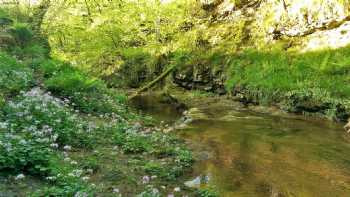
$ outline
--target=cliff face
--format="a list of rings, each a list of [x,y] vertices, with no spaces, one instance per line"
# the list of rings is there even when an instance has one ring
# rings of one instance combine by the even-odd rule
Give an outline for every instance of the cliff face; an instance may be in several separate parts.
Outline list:
[[[228,23],[234,23],[241,20],[248,21],[253,39],[259,38],[267,42],[283,38],[303,38],[303,48],[312,49],[329,47],[334,48],[346,45],[350,43],[349,33],[350,9],[348,1],[340,0],[266,0],[268,1],[254,0],[237,1],[227,0],[200,0],[203,9],[207,11],[217,21]]]

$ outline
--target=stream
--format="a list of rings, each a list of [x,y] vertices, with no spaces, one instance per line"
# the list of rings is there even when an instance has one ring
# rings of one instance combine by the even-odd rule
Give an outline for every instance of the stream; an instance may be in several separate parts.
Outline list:
[[[186,175],[190,179],[186,182],[186,186],[197,187],[214,187],[223,197],[241,196],[302,197],[343,197],[350,196],[350,142],[349,137],[345,135],[342,125],[328,121],[291,116],[284,117],[254,112],[237,106],[232,101],[232,104],[210,104],[198,109],[202,114],[199,119],[194,119],[187,127],[175,131],[181,138],[185,140],[194,151],[196,160],[192,174]],[[173,106],[159,102],[154,96],[142,96],[134,100],[134,106],[144,114],[150,115],[159,121],[174,123],[182,117]]]

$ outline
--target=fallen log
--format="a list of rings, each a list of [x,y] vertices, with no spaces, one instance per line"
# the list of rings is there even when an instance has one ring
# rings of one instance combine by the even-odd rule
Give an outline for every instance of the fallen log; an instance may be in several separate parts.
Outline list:
[[[166,77],[175,69],[176,65],[172,65],[160,75],[152,81],[143,87],[138,90],[127,99],[130,100],[131,100],[141,93],[151,88],[157,83]]]

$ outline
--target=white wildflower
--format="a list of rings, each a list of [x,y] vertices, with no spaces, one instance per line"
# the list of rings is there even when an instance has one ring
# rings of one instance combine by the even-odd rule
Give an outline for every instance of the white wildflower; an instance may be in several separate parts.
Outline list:
[[[90,179],[90,177],[86,176],[85,176],[81,178],[83,179],[81,180],[86,181]]]
[[[69,151],[73,148],[72,147],[68,145],[65,145],[63,148],[64,150]]]
[[[58,144],[57,143],[53,143],[49,145],[51,146],[50,147],[54,148],[58,148]]]
[[[25,178],[25,175],[23,174],[18,174],[15,178],[15,180],[20,180]]]
[[[174,192],[180,192],[181,191],[180,187],[176,187],[175,189],[174,187]]]

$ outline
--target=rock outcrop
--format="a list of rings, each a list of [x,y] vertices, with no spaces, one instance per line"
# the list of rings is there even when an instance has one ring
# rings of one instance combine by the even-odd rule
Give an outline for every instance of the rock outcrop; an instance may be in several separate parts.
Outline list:
[[[173,73],[173,79],[175,83],[184,88],[190,90],[196,90],[194,89],[202,90],[210,92],[214,92],[218,94],[225,94],[226,92],[224,84],[225,80],[223,73],[223,68],[214,68],[209,65],[185,65],[187,66],[178,70]]]
[[[344,127],[345,130],[349,133],[350,133],[350,117],[348,121],[348,122]]]
[[[308,1],[302,0],[269,0],[265,1],[255,0],[233,2],[229,0],[223,0],[221,1],[200,1],[203,7],[210,5],[211,9],[207,9],[217,21],[232,23],[242,20],[248,21],[249,29],[255,29],[254,31],[249,32],[250,36],[258,36],[266,42],[270,42],[277,39],[281,39],[282,36],[291,38],[298,37],[306,37],[304,44],[309,50],[313,50],[317,46],[324,48],[332,48],[342,46],[350,43],[349,33],[350,29],[347,24],[350,20],[350,4],[348,1],[336,0],[322,0],[324,1],[312,0]],[[315,45],[316,41],[321,39],[320,45]],[[315,33],[315,36],[307,37]]]

